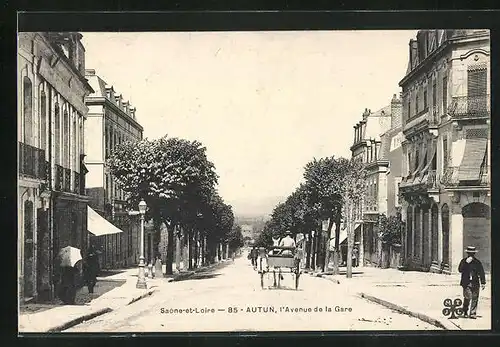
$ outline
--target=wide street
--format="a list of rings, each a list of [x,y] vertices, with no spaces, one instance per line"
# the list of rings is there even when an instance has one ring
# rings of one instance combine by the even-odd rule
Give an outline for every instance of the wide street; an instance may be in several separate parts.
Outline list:
[[[188,280],[168,283],[164,281],[153,295],[116,311],[103,315],[69,329],[65,332],[197,332],[220,331],[301,331],[307,330],[326,331],[368,330],[434,330],[438,328],[411,317],[395,312],[356,296],[358,288],[351,288],[346,284],[339,284],[323,279],[304,274],[300,277],[299,291],[294,289],[292,275],[286,274],[281,289],[261,289],[259,275],[253,270],[244,252],[235,262],[211,272],[201,273]],[[268,279],[266,284],[272,285],[272,280]]]

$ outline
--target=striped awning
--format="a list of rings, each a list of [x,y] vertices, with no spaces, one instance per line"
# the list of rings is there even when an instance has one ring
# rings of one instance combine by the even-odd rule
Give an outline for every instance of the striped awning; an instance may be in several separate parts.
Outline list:
[[[466,141],[465,148],[461,163],[459,167],[458,177],[459,181],[472,181],[479,180],[480,178],[481,167],[486,153],[487,143],[487,139],[481,138],[474,139],[467,139]]]

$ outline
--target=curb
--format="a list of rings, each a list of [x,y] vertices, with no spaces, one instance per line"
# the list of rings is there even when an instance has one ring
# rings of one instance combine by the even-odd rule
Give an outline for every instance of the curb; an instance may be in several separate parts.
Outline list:
[[[83,322],[104,314],[113,311],[111,308],[107,307],[106,308],[100,309],[96,311],[74,319],[61,325],[51,328],[46,332],[50,333],[54,333],[63,331],[79,324]]]
[[[51,333],[61,332],[84,322],[92,319],[107,313],[112,312],[124,306],[119,307],[114,309],[107,307],[103,308],[91,313],[78,317],[70,321],[63,324],[50,329],[46,332]],[[145,293],[137,297],[131,299],[125,306],[127,306],[145,297],[152,295],[156,290],[156,288],[149,290]]]
[[[421,313],[411,311],[401,306],[381,299],[364,293],[359,293],[360,297],[381,305],[391,309],[400,313],[408,315],[418,319],[432,325],[444,330],[461,330],[461,328],[457,326],[450,322],[437,319],[433,318]]]

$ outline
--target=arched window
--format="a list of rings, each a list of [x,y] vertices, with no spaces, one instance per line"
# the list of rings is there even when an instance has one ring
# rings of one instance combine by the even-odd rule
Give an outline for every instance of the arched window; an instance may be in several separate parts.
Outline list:
[[[433,204],[431,211],[431,253],[433,263],[438,261],[438,208],[436,204]]]
[[[32,144],[33,140],[33,126],[32,103],[32,82],[26,75],[23,80],[23,109],[24,131],[24,142],[28,144]]]
[[[443,257],[442,264],[445,265],[449,265],[449,209],[447,204],[442,205],[442,227],[443,243],[442,241],[443,247]]]
[[[58,103],[56,101],[54,108],[54,112],[55,134],[55,144],[54,142],[55,150],[55,164],[59,165],[61,164],[60,155],[61,151],[60,144],[61,129],[60,128],[60,108]]]
[[[47,146],[46,142],[47,120],[47,113],[46,109],[47,105],[45,92],[42,90],[40,93],[40,111],[39,109],[40,115],[40,148],[44,150],[46,150]]]

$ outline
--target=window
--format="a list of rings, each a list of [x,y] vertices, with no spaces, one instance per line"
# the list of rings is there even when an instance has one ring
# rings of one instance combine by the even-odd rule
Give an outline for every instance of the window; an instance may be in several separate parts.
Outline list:
[[[408,119],[411,118],[411,101],[409,97],[408,102],[408,117],[407,117]]]
[[[69,127],[69,116],[67,110],[64,111],[63,120],[63,164],[65,168],[69,168],[69,144],[70,140]]]
[[[23,80],[23,107],[24,129],[24,142],[31,145],[33,141],[32,136],[33,138],[33,127],[32,104],[32,83],[30,79],[25,76]]]
[[[419,149],[417,148],[415,152],[415,158],[414,162],[413,171],[414,171],[418,168],[419,162]]]
[[[44,91],[41,91],[40,96],[40,147],[41,149],[46,150],[47,145],[46,144],[46,131],[47,127],[46,122],[47,122],[46,105],[46,96]]]
[[[78,158],[77,151],[77,136],[76,132],[77,126],[76,118],[76,114],[75,113],[73,118],[72,135],[72,142],[73,140],[72,147],[72,152],[73,166],[73,170],[78,171],[77,169],[78,165],[78,161],[77,156]]]
[[[472,70],[468,69],[467,79],[468,77],[467,90],[468,95],[467,102],[467,112],[470,114],[474,114],[479,112],[483,112],[487,111],[487,100],[486,96],[487,92],[487,72],[486,68],[476,68]]]
[[[417,93],[416,98],[415,106],[416,110],[416,114],[418,114],[419,110],[419,97]]]
[[[447,83],[447,77],[444,77],[443,80],[442,92],[443,94],[442,98],[443,100],[443,115],[447,114],[447,100],[448,94]]]
[[[448,167],[448,151],[447,138],[443,138],[443,174]]]
[[[432,88],[432,109],[433,117],[434,121],[437,121],[437,112],[436,108],[437,102],[437,96],[436,83],[434,80]]]
[[[408,174],[409,174],[413,173],[412,166],[412,158],[411,153],[408,153],[408,159],[407,164]]]
[[[428,108],[427,92],[427,90],[424,90],[423,94],[424,110],[427,110]]]
[[[60,138],[61,134],[60,125],[60,111],[59,104],[56,102],[54,110],[55,133],[55,162],[58,166],[59,165],[61,164],[60,155],[61,148],[60,147]]]

